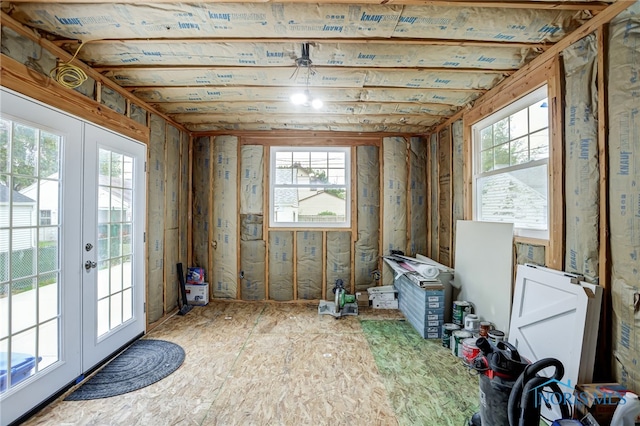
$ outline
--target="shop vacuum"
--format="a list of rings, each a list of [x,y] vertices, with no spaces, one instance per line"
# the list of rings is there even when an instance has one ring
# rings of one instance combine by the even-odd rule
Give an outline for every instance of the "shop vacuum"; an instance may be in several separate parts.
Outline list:
[[[533,364],[519,354],[516,348],[507,342],[499,342],[495,345],[481,336],[476,343],[481,352],[472,362],[471,367],[478,372],[480,385],[480,412],[473,415],[468,424],[470,426],[540,426],[540,409],[543,402],[539,391],[546,389],[563,394],[557,383],[564,374],[564,367],[559,360],[552,358],[543,359]],[[553,426],[581,425],[577,420],[570,420],[571,414],[568,404],[564,401],[560,406],[562,418],[553,422]],[[552,377],[545,377],[537,374],[543,370],[550,367],[556,369]]]

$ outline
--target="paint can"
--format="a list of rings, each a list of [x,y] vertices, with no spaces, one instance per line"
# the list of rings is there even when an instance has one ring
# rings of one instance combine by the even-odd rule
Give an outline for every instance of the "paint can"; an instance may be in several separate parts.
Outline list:
[[[451,345],[452,354],[459,357],[462,357],[462,341],[468,338],[472,338],[472,333],[466,330],[457,330],[452,332],[450,345]]]
[[[479,328],[480,322],[479,317],[475,314],[467,314],[464,318],[464,329],[474,332],[477,332]]]
[[[503,331],[497,330],[490,330],[488,333],[488,340],[495,345],[497,343],[505,340],[505,334]]]
[[[479,336],[482,337],[488,338],[488,333],[493,329],[493,325],[491,322],[485,321],[481,321],[479,327]]]
[[[451,338],[452,332],[460,329],[460,326],[452,323],[445,323],[442,327],[442,346],[448,348],[450,348],[451,344]]]
[[[458,325],[463,328],[464,322],[465,315],[471,313],[471,304],[466,301],[453,301],[453,323]]]
[[[462,354],[463,362],[468,365],[472,364],[474,359],[480,354],[480,350],[476,344],[477,338],[473,337],[471,338],[467,338],[462,341]]]

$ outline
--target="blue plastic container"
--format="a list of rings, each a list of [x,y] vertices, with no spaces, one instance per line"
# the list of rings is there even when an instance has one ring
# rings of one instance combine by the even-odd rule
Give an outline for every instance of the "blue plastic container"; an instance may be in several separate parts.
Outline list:
[[[36,364],[36,358],[30,354],[18,353],[12,353],[11,362],[11,383],[13,387],[16,384],[30,376],[32,370]],[[3,392],[7,386],[7,379],[8,357],[6,352],[2,352],[0,355],[0,392]]]

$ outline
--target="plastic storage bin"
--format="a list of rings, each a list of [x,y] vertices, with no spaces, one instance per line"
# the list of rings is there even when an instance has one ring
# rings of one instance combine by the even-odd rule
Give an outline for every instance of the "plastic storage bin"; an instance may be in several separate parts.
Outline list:
[[[36,366],[36,358],[30,354],[18,353],[13,353],[11,359],[11,385],[13,386],[31,375],[31,370]],[[0,392],[4,391],[7,387],[8,367],[8,354],[5,352],[0,353]]]

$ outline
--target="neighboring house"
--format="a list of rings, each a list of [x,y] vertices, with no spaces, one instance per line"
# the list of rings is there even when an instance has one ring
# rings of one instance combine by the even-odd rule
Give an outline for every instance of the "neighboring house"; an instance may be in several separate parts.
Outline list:
[[[37,212],[34,208],[33,225],[45,226],[53,224],[58,224],[60,183],[58,179],[58,173],[54,173],[45,179],[40,179],[35,183],[23,189],[20,193],[35,200],[39,200],[39,208]],[[40,241],[56,241],[58,238],[58,233],[56,228],[49,228],[40,233]]]
[[[274,222],[296,222],[298,219],[298,211],[299,207],[298,200],[298,192],[296,188],[274,188]],[[294,169],[285,168],[281,169],[276,169],[276,182],[292,182],[294,174]]]
[[[9,227],[10,223],[14,228],[11,233],[12,249],[13,252],[30,249],[36,245],[36,233],[34,228],[22,228],[35,226],[34,219],[36,212],[36,204],[35,200],[0,183],[0,227]],[[9,240],[8,236],[0,238],[0,253],[5,253],[9,251]],[[12,218],[10,222],[9,212],[10,202],[12,203]]]
[[[299,212],[300,220],[309,221],[319,220],[328,221],[345,221],[346,205],[345,200],[335,195],[322,191],[306,191],[300,194],[299,205]],[[320,212],[331,212],[336,215],[319,216]]]
[[[274,213],[276,222],[293,222],[344,221],[346,210],[345,200],[319,189],[302,187],[304,188],[275,188],[274,193]],[[287,182],[299,185],[309,184],[311,179],[307,171],[299,168],[289,169],[276,169],[277,182]],[[322,212],[331,212],[335,215],[318,215]]]
[[[545,193],[546,189],[534,181],[530,184],[515,177],[510,173],[496,174],[482,186],[482,217],[484,221],[503,222],[514,222],[531,229],[544,229],[547,225],[547,198]],[[523,223],[524,218],[528,218],[527,223]]]

